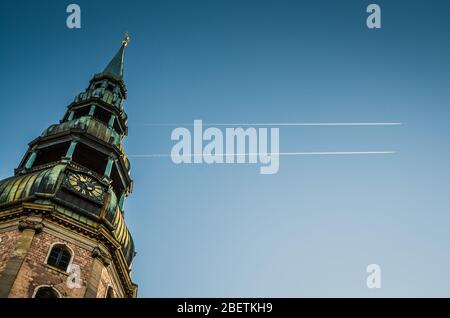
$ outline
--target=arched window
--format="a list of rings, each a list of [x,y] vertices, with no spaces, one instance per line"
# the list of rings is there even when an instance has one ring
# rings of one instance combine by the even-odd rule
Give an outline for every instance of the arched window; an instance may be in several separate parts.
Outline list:
[[[70,251],[65,245],[59,244],[57,245],[53,245],[47,260],[47,264],[57,268],[64,271],[67,271],[68,266],[70,262],[72,256]]]
[[[54,288],[47,286],[42,286],[44,287],[39,287],[35,293],[34,298],[59,298],[59,294],[56,292]]]

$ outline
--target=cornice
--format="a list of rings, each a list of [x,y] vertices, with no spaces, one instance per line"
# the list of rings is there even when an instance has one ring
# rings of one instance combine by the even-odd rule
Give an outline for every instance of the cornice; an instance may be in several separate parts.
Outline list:
[[[40,233],[43,229],[44,226],[42,222],[29,220],[20,220],[18,226],[19,231],[23,232],[22,231],[30,229],[35,231],[35,233]]]
[[[0,222],[16,219],[19,219],[18,228],[22,231],[29,228],[39,231],[43,231],[43,222],[28,220],[26,218],[33,215],[39,215],[43,221],[50,221],[71,230],[95,240],[103,244],[107,249],[110,255],[106,255],[101,249],[94,248],[92,256],[100,258],[105,267],[109,266],[111,262],[114,264],[127,297],[136,297],[137,289],[137,285],[131,281],[130,272],[122,252],[120,243],[114,238],[104,226],[100,224],[98,227],[94,228],[56,212],[54,205],[48,205],[25,202],[21,202],[15,206],[4,208],[0,208]]]

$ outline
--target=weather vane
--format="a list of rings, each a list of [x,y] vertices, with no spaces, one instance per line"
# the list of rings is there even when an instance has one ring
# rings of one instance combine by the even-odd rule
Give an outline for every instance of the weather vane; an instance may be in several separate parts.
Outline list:
[[[125,37],[123,41],[122,40],[122,45],[126,47],[131,41],[131,39],[128,33],[129,32],[125,32]]]

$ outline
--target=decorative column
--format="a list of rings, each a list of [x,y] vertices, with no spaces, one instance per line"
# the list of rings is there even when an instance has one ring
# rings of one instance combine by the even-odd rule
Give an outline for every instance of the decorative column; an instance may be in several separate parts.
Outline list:
[[[17,242],[15,249],[12,254],[8,261],[4,270],[0,275],[0,298],[7,298],[9,295],[14,283],[23,263],[23,261],[30,247],[34,235],[42,231],[44,225],[40,222],[27,220],[19,221],[18,229],[22,232]]]
[[[96,107],[95,105],[92,105],[90,108],[89,114],[88,115],[89,117],[93,117]]]
[[[92,267],[89,278],[87,284],[86,291],[84,297],[87,298],[96,298],[97,296],[99,283],[100,283],[101,276],[103,269],[109,266],[111,262],[111,260],[108,255],[101,251],[99,247],[96,247],[92,252],[93,262]]]
[[[66,161],[71,161],[72,159],[73,154],[76,148],[76,146],[78,142],[76,141],[72,141],[67,151],[65,156],[63,157],[63,161],[68,162]]]
[[[115,160],[113,157],[109,157],[108,160],[105,170],[104,174],[106,177],[110,177],[111,172],[113,164]]]
[[[67,121],[69,121],[73,120],[74,114],[75,114],[74,111],[70,111],[69,114]]]
[[[126,196],[126,192],[124,190],[121,194],[119,201],[119,207],[122,212],[123,212],[123,207]]]
[[[33,150],[25,165],[25,166],[26,169],[30,169],[33,165],[35,161],[37,154],[37,150]]]
[[[115,115],[111,115],[108,125],[109,128],[112,128],[113,127],[116,116]]]

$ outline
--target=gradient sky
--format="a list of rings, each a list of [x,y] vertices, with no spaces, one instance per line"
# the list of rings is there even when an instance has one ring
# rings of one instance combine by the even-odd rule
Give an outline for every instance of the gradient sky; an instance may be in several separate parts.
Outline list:
[[[27,144],[48,126],[59,121],[75,95],[84,90],[93,74],[102,70],[119,47],[125,30],[133,37],[126,53],[125,78],[129,94],[125,107],[129,117],[129,135],[125,144],[128,155],[171,153],[170,127],[149,124],[192,123],[194,119],[217,123],[300,122],[402,122],[400,127],[281,127],[279,149],[283,152],[396,150],[392,155],[281,157],[278,175],[259,175],[258,165],[176,165],[168,158],[131,158],[134,191],[125,204],[126,218],[138,251],[133,267],[133,280],[139,284],[139,297],[310,297],[450,296],[450,123],[450,1],[266,1],[262,0],[182,1],[46,1],[2,1],[0,13],[0,66],[1,134],[0,179],[11,175],[27,148]],[[82,29],[72,31],[65,26],[67,4],[74,2],[82,7]],[[370,30],[365,26],[367,4],[378,3],[382,10],[382,30]],[[382,270],[382,289],[366,288],[366,265],[378,263]]]

